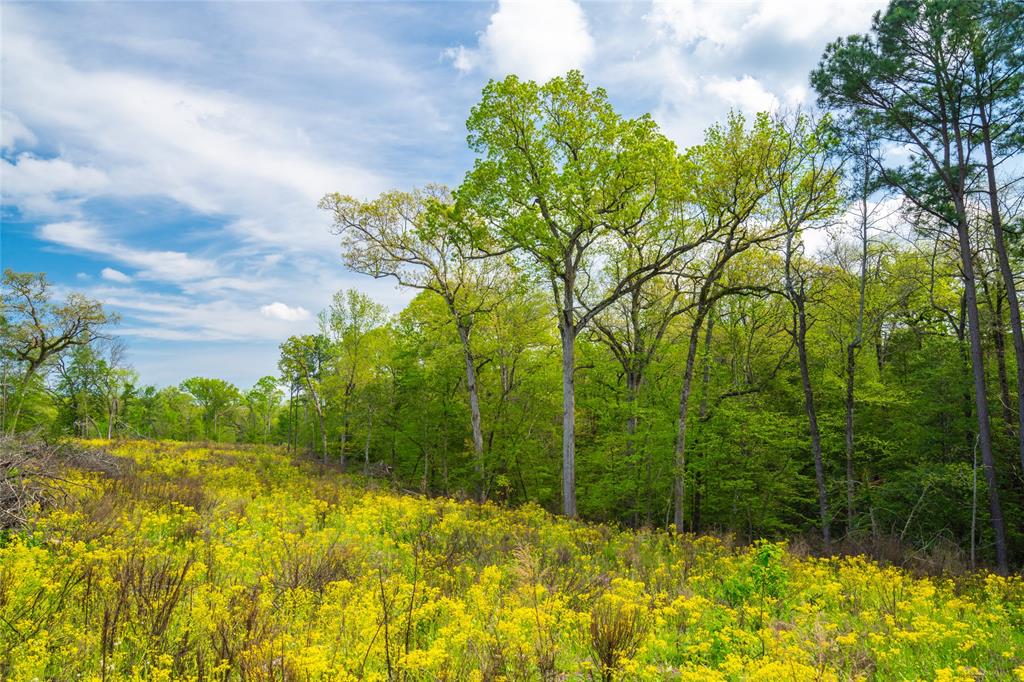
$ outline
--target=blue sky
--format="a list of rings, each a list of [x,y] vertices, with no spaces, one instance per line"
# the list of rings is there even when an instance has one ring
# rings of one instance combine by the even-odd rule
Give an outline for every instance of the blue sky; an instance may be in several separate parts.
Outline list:
[[[456,186],[473,160],[465,144],[465,118],[487,80],[511,73],[540,80],[580,67],[590,83],[605,87],[619,111],[630,116],[649,112],[680,146],[699,142],[703,129],[733,109],[752,111],[813,104],[806,80],[826,44],[837,36],[866,30],[881,0],[784,0],[587,3],[547,0],[542,2],[458,3],[0,3],[2,66],[0,179],[3,267],[48,273],[60,292],[80,289],[122,314],[120,329],[143,381],[166,385],[197,374],[224,377],[244,387],[276,369],[277,345],[288,336],[314,330],[316,314],[339,288],[359,288],[396,311],[410,296],[387,281],[374,281],[343,269],[327,216],[316,209],[317,198],[331,190],[369,198],[382,190],[440,182]]]

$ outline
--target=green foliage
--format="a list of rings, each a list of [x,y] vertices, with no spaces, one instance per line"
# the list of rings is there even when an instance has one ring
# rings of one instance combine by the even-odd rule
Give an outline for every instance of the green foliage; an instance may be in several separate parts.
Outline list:
[[[97,303],[75,296],[56,304],[43,276],[7,273],[1,323],[4,420],[65,434],[287,444],[293,455],[318,454],[322,467],[361,461],[363,472],[421,494],[532,504],[618,525],[654,529],[685,516],[687,530],[719,534],[741,544],[787,539],[819,549],[812,530],[831,522],[840,552],[864,552],[929,571],[954,572],[993,560],[992,510],[977,501],[997,492],[1003,501],[1011,556],[1024,557],[1024,494],[1014,453],[1015,369],[1003,276],[993,264],[994,239],[977,158],[945,149],[957,124],[968,152],[982,145],[977,112],[992,111],[1001,186],[1019,186],[1021,73],[1019,2],[895,0],[865,34],[833,42],[811,79],[829,115],[732,115],[707,130],[701,144],[679,151],[649,116],[625,117],[577,71],[541,84],[511,76],[488,83],[466,121],[475,162],[458,189],[434,185],[362,199],[335,192],[323,197],[348,268],[375,278],[390,277],[416,294],[402,310],[392,312],[356,289],[337,292],[321,315],[318,334],[293,335],[281,344],[278,372],[242,391],[216,378],[193,377],[177,387],[144,386],[94,338],[108,317]],[[794,583],[778,544],[758,543],[712,592],[732,608],[754,608],[767,628]],[[649,624],[612,601],[596,610],[583,644],[598,676],[616,670]],[[994,482],[974,456],[979,432],[971,368],[983,366],[992,414]],[[47,333],[67,327],[66,346],[41,354],[24,301],[45,301]],[[1021,217],[1006,194],[1006,246],[1013,268],[1022,271]],[[849,224],[885,187],[892,192],[891,212],[867,227]],[[810,440],[807,393],[812,395],[820,432],[821,489]],[[720,637],[701,656],[721,663],[728,655]],[[915,149],[906,164],[882,152],[892,144]],[[978,284],[977,323],[970,323],[968,284]],[[550,641],[531,642],[546,671]],[[982,361],[971,358],[973,331]],[[949,229],[962,218],[965,238]],[[892,235],[887,222],[905,220]]]
[[[194,398],[201,410],[204,428],[204,436],[211,440],[220,440],[220,421],[231,408],[235,406],[242,396],[234,384],[215,378],[193,377],[182,382],[180,388]]]

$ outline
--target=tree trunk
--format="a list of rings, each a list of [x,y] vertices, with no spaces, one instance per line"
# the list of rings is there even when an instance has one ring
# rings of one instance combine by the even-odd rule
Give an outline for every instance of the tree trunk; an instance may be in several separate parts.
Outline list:
[[[1011,403],[1009,383],[1006,361],[1006,346],[1002,308],[1003,300],[1002,292],[997,289],[993,320],[993,342],[997,363],[997,369],[1003,418],[1012,434],[1015,430],[1014,413]]]
[[[370,462],[370,449],[373,421],[373,412],[369,412],[368,417],[367,434],[364,449],[364,475],[369,474]]]
[[[812,456],[814,460],[816,483],[818,492],[819,512],[824,548],[829,551],[831,544],[831,532],[829,520],[827,492],[825,481],[822,452],[813,391],[810,380],[808,359],[806,349],[806,333],[807,329],[805,303],[806,297],[803,281],[798,292],[793,280],[793,267],[792,260],[794,252],[793,241],[796,236],[796,230],[791,230],[787,235],[785,246],[785,285],[787,296],[793,309],[792,332],[794,343],[797,349],[806,412],[811,441]]]
[[[1015,417],[1011,406],[1009,382],[1006,364],[1005,334],[1003,324],[1002,302],[1003,298],[998,275],[996,279],[996,288],[994,296],[986,273],[983,269],[979,274],[979,279],[985,299],[991,314],[988,320],[991,332],[993,351],[996,362],[996,373],[999,390],[999,401],[1002,413],[1011,437],[1015,437]]]
[[[294,384],[290,388],[290,394],[289,410],[291,414],[290,427],[290,431],[289,435],[292,454],[297,454],[298,438],[298,406],[296,402],[296,392]]]
[[[686,496],[686,440],[688,409],[700,330],[705,312],[701,303],[698,309],[689,338],[688,350],[680,398],[675,451],[674,504],[673,524],[677,532],[684,533],[684,520]]]
[[[962,271],[964,279],[966,307],[976,412],[978,424],[978,442],[989,492],[989,503],[996,550],[997,568],[1002,575],[1008,573],[1008,562],[1005,529],[1001,508],[993,454],[981,334],[974,268],[965,208],[961,197],[954,196],[958,217],[957,230]]]
[[[15,433],[20,414],[22,409],[25,397],[25,392],[31,379],[35,372],[36,367],[30,365],[26,370],[26,372],[19,386],[16,396],[17,399],[11,421],[9,431],[10,435]]]
[[[702,386],[701,399],[699,405],[699,420],[702,425],[708,418],[708,393],[710,389],[711,355],[711,348],[713,337],[714,315],[709,313],[705,329],[704,354],[702,361]],[[701,516],[702,490],[704,483],[702,472],[698,469],[695,473],[693,491],[693,511],[691,521],[691,530],[695,533],[701,533]]]
[[[0,375],[0,432],[6,432],[6,424],[8,408],[9,391],[8,382],[8,367],[5,362],[2,366],[2,375]]]
[[[320,403],[320,400],[316,392],[313,388],[311,382],[307,381],[307,383],[314,407],[317,415],[322,447],[322,467],[326,467],[328,455],[327,437],[324,422],[324,418],[323,409]]]
[[[998,187],[996,178],[990,126],[987,109],[984,105],[979,107],[986,163],[986,169],[991,217],[994,235],[994,244],[1008,302],[1010,323],[1015,355],[1017,380],[1018,446],[1021,467],[1024,472],[1024,331],[1022,333],[1021,310],[1013,271],[1009,263],[998,200]]]
[[[574,382],[575,360],[575,324],[570,291],[566,297],[566,307],[563,311],[560,326],[562,346],[563,423],[562,444],[562,491],[563,513],[566,517],[573,518],[577,516],[575,473],[575,391]]]
[[[808,358],[806,348],[806,336],[807,326],[804,300],[802,294],[797,296],[794,302],[796,310],[796,343],[807,418],[811,441],[812,454],[814,459],[816,483],[818,491],[819,511],[824,546],[827,551],[831,546],[831,531],[821,443],[813,392],[810,380]]]
[[[855,487],[854,468],[854,395],[856,360],[855,343],[847,344],[846,363],[845,423],[846,479],[846,498],[847,508],[846,531],[848,537],[852,534],[854,527],[854,517],[855,513],[854,504]]]
[[[624,451],[624,459],[628,466],[631,466],[635,452],[635,437],[638,420],[636,413],[636,403],[642,374],[631,368],[626,370],[626,396],[628,415],[626,423],[626,439]],[[634,487],[633,516],[633,527],[638,528],[642,509],[644,503],[641,498],[643,486],[643,468],[637,466],[636,471],[637,476]]]
[[[870,175],[867,152],[864,154],[863,185],[860,198],[861,208],[861,256],[858,297],[858,310],[855,336],[847,346],[846,371],[845,418],[846,482],[847,512],[846,532],[848,537],[853,531],[855,511],[854,499],[855,494],[854,453],[854,410],[856,359],[857,350],[861,347],[863,340],[863,330],[865,311],[868,258],[868,190]]]
[[[350,436],[350,417],[348,405],[348,400],[346,397],[346,405],[344,409],[343,424],[339,460],[340,467],[343,472],[347,470],[347,449]]]
[[[628,415],[626,426],[627,438],[625,446],[625,455],[627,459],[633,456],[635,446],[635,438],[638,422],[638,417],[636,413],[636,408],[640,386],[642,379],[642,375],[639,371],[631,370],[626,372],[627,405]]]
[[[469,398],[472,434],[478,485],[478,500],[483,503],[486,499],[486,478],[483,434],[476,373],[475,360],[470,344],[470,329],[459,321],[456,315],[458,332],[463,349],[464,359],[466,370],[466,381]],[[454,307],[451,313],[455,314]]]

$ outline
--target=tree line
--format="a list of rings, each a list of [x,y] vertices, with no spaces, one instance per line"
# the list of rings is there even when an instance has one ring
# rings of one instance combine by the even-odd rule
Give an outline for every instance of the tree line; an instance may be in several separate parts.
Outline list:
[[[511,76],[488,84],[466,122],[475,162],[458,188],[434,185],[362,199],[336,192],[323,198],[349,270],[399,282],[416,296],[395,316],[357,290],[340,291],[320,316],[318,333],[291,337],[282,345],[278,371],[244,392],[222,380],[196,377],[171,388],[142,387],[124,362],[122,347],[103,332],[111,317],[87,298],[50,302],[45,277],[8,272],[4,290],[3,421],[8,431],[43,422],[80,435],[229,440],[284,444],[339,466],[387,475],[422,492],[513,502],[534,501],[566,515],[687,531],[727,530],[742,537],[816,535],[823,549],[895,545],[906,551],[949,551],[965,564],[985,561],[1004,571],[1024,554],[1024,360],[1018,292],[1024,270],[1020,149],[1024,136],[1022,7],[1006,0],[897,0],[875,18],[869,33],[832,42],[811,77],[820,111],[731,116],[706,131],[701,144],[679,150],[650,116],[625,117],[577,71],[541,84]]]

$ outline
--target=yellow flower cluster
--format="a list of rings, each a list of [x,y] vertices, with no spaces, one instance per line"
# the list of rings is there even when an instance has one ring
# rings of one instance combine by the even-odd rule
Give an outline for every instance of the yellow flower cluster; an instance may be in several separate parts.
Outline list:
[[[621,680],[967,680],[1024,678],[1024,584],[1021,579],[982,575],[960,580],[921,579],[861,558],[799,559],[771,542],[736,551],[711,538],[624,531],[558,519],[531,505],[517,509],[397,495],[360,480],[297,462],[278,449],[133,442],[112,449],[128,463],[117,476],[67,471],[69,496],[56,508],[37,513],[29,529],[0,537],[0,680]]]

